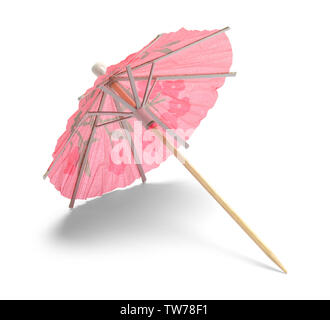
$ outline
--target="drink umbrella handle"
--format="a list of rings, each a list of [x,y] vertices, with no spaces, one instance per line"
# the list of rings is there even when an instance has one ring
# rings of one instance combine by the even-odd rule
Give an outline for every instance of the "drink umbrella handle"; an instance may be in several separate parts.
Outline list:
[[[279,260],[275,255],[258,237],[247,225],[235,212],[219,195],[208,183],[197,171],[181,153],[177,149],[170,141],[168,141],[161,131],[158,128],[152,129],[154,134],[159,138],[174,155],[183,165],[206,190],[223,208],[230,216],[243,230],[275,264],[285,273],[288,273],[284,267]]]

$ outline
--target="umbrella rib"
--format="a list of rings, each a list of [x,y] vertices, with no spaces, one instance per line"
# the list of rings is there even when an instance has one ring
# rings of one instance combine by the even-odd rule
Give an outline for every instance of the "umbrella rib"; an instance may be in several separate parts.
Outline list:
[[[128,75],[129,80],[132,92],[133,92],[134,99],[135,101],[136,107],[138,110],[141,106],[140,100],[138,95],[134,79],[131,68],[128,64],[128,66],[126,66],[126,70]]]
[[[122,104],[127,108],[133,112],[133,113],[136,112],[136,108],[132,106],[119,96],[115,93],[114,92],[111,88],[106,87],[102,85],[98,87],[105,93],[109,95],[115,99],[118,102]]]
[[[125,116],[127,117],[122,117],[112,120],[99,124],[98,124],[94,127],[101,127],[106,125],[115,123],[120,122],[127,119],[131,118],[133,116]]]
[[[183,79],[189,79],[210,78],[214,78],[231,77],[236,76],[236,72],[229,72],[227,73],[223,73],[203,74],[192,74],[172,75],[155,75],[151,78],[153,79],[162,80]],[[137,81],[146,80],[150,78],[147,76],[139,76],[135,77],[136,82]],[[129,81],[128,77],[116,77],[116,80],[121,81]]]
[[[101,115],[106,116],[112,116],[110,115],[117,116],[130,116],[134,113],[130,112],[117,112],[99,111],[97,112],[88,112],[89,116],[94,116],[98,115],[103,116]]]
[[[48,176],[55,164],[63,153],[65,151],[66,147],[70,141],[71,139],[77,131],[80,125],[87,116],[87,113],[86,113],[77,124],[76,126],[70,135],[68,139],[65,143],[61,150],[53,161],[50,166],[47,170],[43,176],[43,179],[46,179],[47,175]],[[94,101],[93,102],[89,108],[90,109],[93,107],[100,93],[100,91],[95,97]]]
[[[148,50],[150,46],[151,47],[155,42],[159,40],[159,38],[164,34],[160,34],[158,35],[154,38],[155,39],[151,41],[149,45],[148,45],[140,51],[145,52],[146,52],[147,48]]]
[[[93,122],[90,135],[87,142],[86,146],[85,146],[81,161],[79,166],[77,179],[74,188],[69,206],[69,208],[73,208],[75,201],[77,193],[80,183],[82,176],[83,170],[82,170],[85,165],[85,161],[88,154],[91,146],[91,142],[95,131],[95,127],[98,119],[98,115],[96,115]],[[103,107],[103,105],[105,100],[105,96],[103,93],[102,98],[102,99],[98,108],[98,113]]]
[[[191,47],[201,42],[209,39],[219,34],[229,30],[230,28],[228,27],[226,27],[213,33],[198,40],[184,46],[168,53],[164,55],[154,59],[148,61],[132,68],[132,70],[138,69],[150,63],[159,61],[174,54],[183,50]],[[118,74],[123,74],[124,72],[125,71],[121,72]]]
[[[184,146],[186,148],[190,147],[189,146],[189,145],[185,140],[185,139],[176,134],[174,130],[171,129],[156,116],[150,109],[146,107],[145,109],[148,113],[158,125],[159,125],[169,134],[178,140],[178,142]]]
[[[126,137],[130,144],[132,154],[134,158],[135,162],[135,164],[138,170],[141,177],[143,183],[147,182],[146,181],[145,171],[144,173],[144,171],[136,150],[133,140],[130,134],[129,135],[128,124],[127,126],[128,122],[125,120],[124,120],[119,123],[121,128],[122,128],[126,136]],[[116,108],[119,111],[121,108],[118,102],[113,98]]]
[[[148,79],[145,90],[143,99],[142,103],[142,107],[144,106],[147,100],[147,96],[149,96],[148,93],[149,87],[152,80],[153,75],[153,71],[155,63],[153,61],[150,69],[150,72],[148,78]],[[135,78],[136,80],[138,79],[136,78]]]
[[[78,97],[78,101],[82,100],[83,99],[88,97],[89,99],[93,98],[93,96],[95,93],[95,89],[92,90],[92,91],[87,94],[82,94],[82,95]]]
[[[156,78],[155,78],[153,83],[148,93],[146,98],[145,102],[146,104],[149,99],[151,93],[158,79]]]
[[[184,75],[173,75],[157,76],[158,80],[163,80],[182,79],[190,79],[209,78],[214,78],[231,77],[236,76],[236,72],[227,72],[229,73],[224,73],[206,74],[194,74],[188,75],[190,74]]]

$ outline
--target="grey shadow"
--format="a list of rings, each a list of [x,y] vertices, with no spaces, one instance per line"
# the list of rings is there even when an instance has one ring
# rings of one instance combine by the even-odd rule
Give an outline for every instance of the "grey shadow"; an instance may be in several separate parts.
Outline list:
[[[208,204],[210,200],[207,194],[202,191],[198,185],[195,186],[184,182],[169,182],[167,183],[149,183],[137,185],[123,190],[117,190],[86,202],[69,211],[65,217],[54,229],[51,235],[52,241],[57,244],[83,247],[100,246],[119,248],[129,247],[149,243],[160,245],[167,243],[175,245],[186,244],[192,245],[196,244],[215,251],[226,256],[237,259],[255,266],[274,271],[278,270],[258,261],[209,241],[199,234],[195,226],[204,219]]]
[[[198,190],[185,183],[175,182],[177,183],[149,183],[137,185],[123,190],[117,190],[86,202],[69,211],[65,218],[56,227],[53,234],[56,240],[79,245],[108,244],[113,245],[126,243],[130,244],[139,241],[166,238],[170,240],[174,238],[184,238],[183,233],[185,225],[189,228],[189,222],[202,216],[197,212],[204,206],[203,197],[198,196]]]

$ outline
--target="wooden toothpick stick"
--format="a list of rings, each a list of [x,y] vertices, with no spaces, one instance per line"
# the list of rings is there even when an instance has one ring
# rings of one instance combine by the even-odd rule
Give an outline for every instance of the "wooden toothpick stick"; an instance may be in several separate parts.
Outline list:
[[[206,190],[223,208],[233,219],[247,234],[259,247],[285,274],[287,271],[279,260],[275,255],[257,236],[247,225],[234,211],[217,193],[207,182],[196,170],[188,161],[177,149],[171,142],[169,142],[160,130],[156,128],[157,129],[152,129],[154,133],[166,146],[183,165],[196,179]]]

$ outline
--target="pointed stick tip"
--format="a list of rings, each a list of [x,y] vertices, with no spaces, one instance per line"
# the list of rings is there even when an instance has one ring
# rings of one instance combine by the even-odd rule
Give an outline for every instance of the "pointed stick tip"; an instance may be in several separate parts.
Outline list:
[[[269,256],[274,263],[282,270],[284,274],[287,274],[288,273],[286,269],[274,254],[271,255],[273,256]]]
[[[70,209],[73,209],[75,200],[73,199],[71,199],[69,206]]]
[[[284,273],[284,274],[288,274],[287,270],[281,265],[280,267],[281,269]]]

